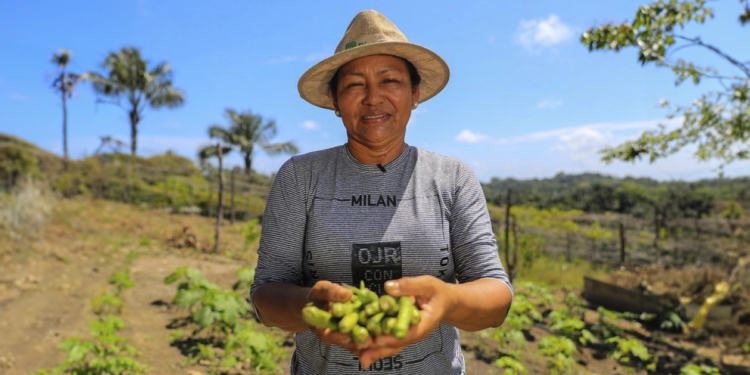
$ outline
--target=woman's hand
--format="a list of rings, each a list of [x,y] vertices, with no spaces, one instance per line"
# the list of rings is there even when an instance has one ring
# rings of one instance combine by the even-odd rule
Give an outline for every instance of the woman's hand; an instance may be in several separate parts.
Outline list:
[[[413,296],[415,300],[415,305],[420,309],[422,317],[419,324],[410,328],[409,334],[403,340],[391,335],[383,335],[368,341],[367,345],[362,347],[358,354],[362,368],[367,368],[377,360],[394,355],[400,352],[407,346],[422,340],[436,330],[446,314],[452,307],[454,299],[450,289],[450,285],[439,279],[431,276],[420,276],[416,277],[408,277],[386,282],[385,287],[387,293],[394,297],[407,296]]]

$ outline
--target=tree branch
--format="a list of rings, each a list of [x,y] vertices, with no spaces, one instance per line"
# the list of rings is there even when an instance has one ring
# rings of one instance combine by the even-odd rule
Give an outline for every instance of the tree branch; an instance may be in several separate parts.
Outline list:
[[[694,38],[690,38],[678,35],[673,35],[676,37],[687,41],[704,47],[712,51],[721,56],[744,72],[750,78],[750,68],[746,66],[746,65],[726,54],[713,45],[707,44],[701,41],[699,37]]]

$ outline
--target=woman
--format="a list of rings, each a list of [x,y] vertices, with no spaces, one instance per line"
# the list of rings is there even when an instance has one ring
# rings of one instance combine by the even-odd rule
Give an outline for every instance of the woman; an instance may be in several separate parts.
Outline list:
[[[266,208],[254,284],[251,290],[253,305],[263,324],[298,333],[291,368],[293,374],[348,374],[368,370],[408,374],[463,374],[465,370],[457,329],[474,331],[501,325],[512,302],[512,289],[500,261],[483,193],[475,175],[464,163],[405,144],[405,131],[411,112],[418,104],[437,94],[448,83],[448,67],[436,53],[410,42],[388,19],[374,11],[363,11],[354,18],[333,56],[315,65],[301,77],[298,87],[302,98],[315,105],[334,110],[345,126],[348,142],[344,145],[291,158],[281,167],[275,179]],[[352,293],[339,283],[358,285],[361,281],[380,294],[413,296],[422,313],[422,321],[402,340],[387,334],[358,347],[346,334],[310,328],[301,318],[300,310],[309,302],[325,308],[333,301],[347,301]]]

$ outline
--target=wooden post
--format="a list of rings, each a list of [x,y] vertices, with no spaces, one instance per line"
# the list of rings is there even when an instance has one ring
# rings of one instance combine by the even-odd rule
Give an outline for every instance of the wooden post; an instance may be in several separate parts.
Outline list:
[[[167,208],[170,204],[171,198],[169,192],[169,178],[168,171],[165,169],[163,173],[164,175],[164,193],[165,205]]]
[[[215,236],[214,253],[218,254],[220,247],[220,227],[221,221],[223,214],[223,161],[222,148],[221,143],[217,143],[217,153],[219,169],[218,190],[218,205],[216,221],[215,228]]]
[[[207,205],[207,215],[208,217],[212,217],[213,194],[211,170],[209,168],[208,175],[208,187],[209,191]]]
[[[125,170],[125,184],[123,194],[124,194],[123,198],[124,198],[125,203],[130,203],[130,197],[129,193],[130,179],[131,157],[126,155],[127,159]]]
[[[195,175],[191,174],[190,187],[190,203],[191,213],[194,206],[194,176]]]
[[[508,262],[508,274],[511,284],[515,278],[517,274],[517,269],[516,264],[517,266],[518,252],[518,242],[519,240],[517,230],[517,222],[514,214],[512,217],[512,231],[514,239],[513,258],[512,262]]]
[[[505,226],[505,259],[506,265],[510,268],[510,248],[509,244],[510,218],[512,194],[512,190],[508,188],[506,205]]]
[[[233,225],[235,221],[235,183],[236,167],[231,170],[230,180],[231,204],[230,223]]]
[[[625,245],[626,247],[625,231],[624,226],[622,222],[620,222],[619,225],[620,248],[620,265],[622,268],[625,264]]]

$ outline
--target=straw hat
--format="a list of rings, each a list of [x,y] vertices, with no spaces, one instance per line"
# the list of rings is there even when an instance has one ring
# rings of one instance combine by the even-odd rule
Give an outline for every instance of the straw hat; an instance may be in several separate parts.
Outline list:
[[[449,77],[449,69],[445,61],[433,51],[419,45],[410,43],[404,34],[389,20],[377,11],[371,10],[359,12],[353,19],[336,49],[334,55],[316,64],[303,74],[298,83],[298,90],[302,98],[314,105],[328,109],[333,109],[333,102],[329,90],[329,83],[340,67],[348,62],[361,57],[379,54],[391,55],[401,57],[412,63],[421,77],[420,90],[420,102],[424,102],[439,93],[447,84]]]

